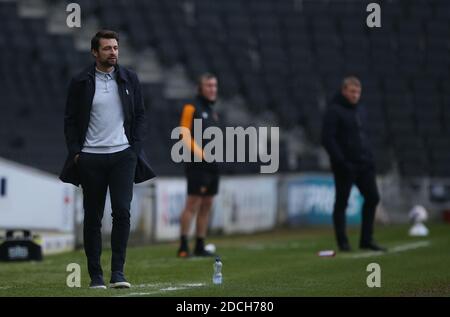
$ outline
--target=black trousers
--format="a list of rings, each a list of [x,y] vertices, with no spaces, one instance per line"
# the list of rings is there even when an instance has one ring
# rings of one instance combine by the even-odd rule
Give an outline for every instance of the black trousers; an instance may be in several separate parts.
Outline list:
[[[357,186],[364,199],[362,210],[362,222],[361,229],[360,244],[372,242],[375,212],[380,199],[377,187],[374,168],[360,167],[355,167],[352,173],[345,172],[339,169],[333,169],[335,184],[335,191],[336,195],[333,213],[333,220],[337,243],[340,245],[348,243],[346,232],[346,217],[345,213],[347,206],[350,193],[353,183]]]
[[[77,163],[79,169],[81,184],[83,191],[84,223],[83,229],[84,247],[87,258],[88,270],[91,277],[103,274],[100,261],[102,246],[101,227],[107,192],[109,186],[112,211],[112,222],[111,245],[112,252],[111,271],[123,271],[130,228],[130,208],[133,192],[133,184],[137,160],[137,155],[130,147],[125,150],[110,154],[103,154],[81,153]]]

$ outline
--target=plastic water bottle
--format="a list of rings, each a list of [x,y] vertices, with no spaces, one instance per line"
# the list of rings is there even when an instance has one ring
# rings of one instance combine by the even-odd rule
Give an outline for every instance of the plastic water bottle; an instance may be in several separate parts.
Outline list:
[[[217,284],[216,285],[222,284],[222,271],[221,273],[222,267],[222,263],[220,259],[220,257],[216,257],[214,264],[214,265],[213,284]]]

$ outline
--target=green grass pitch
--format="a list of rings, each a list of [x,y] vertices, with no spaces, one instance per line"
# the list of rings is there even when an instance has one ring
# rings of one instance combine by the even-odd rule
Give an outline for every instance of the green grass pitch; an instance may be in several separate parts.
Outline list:
[[[90,290],[84,254],[82,250],[47,257],[41,262],[15,263],[0,263],[0,296],[173,296],[177,297],[212,296],[218,297],[237,296],[265,297],[278,296],[450,296],[450,224],[431,224],[429,237],[412,238],[407,235],[408,226],[377,226],[376,237],[379,243],[390,248],[390,252],[383,254],[358,251],[357,244],[359,231],[357,227],[349,230],[354,251],[350,253],[339,253],[334,257],[325,258],[317,256],[317,251],[335,248],[332,229],[286,229],[265,233],[227,237],[215,237],[208,240],[216,245],[223,262],[223,285],[212,285],[213,258],[201,258],[181,259],[175,258],[177,243],[170,243],[128,248],[126,274],[133,287],[129,289]],[[81,288],[70,288],[66,286],[66,266],[70,263],[79,263],[81,267]],[[365,282],[369,273],[366,269],[368,264],[375,262],[381,266],[381,288],[369,288]],[[108,282],[110,251],[105,249],[102,258],[106,282]]]

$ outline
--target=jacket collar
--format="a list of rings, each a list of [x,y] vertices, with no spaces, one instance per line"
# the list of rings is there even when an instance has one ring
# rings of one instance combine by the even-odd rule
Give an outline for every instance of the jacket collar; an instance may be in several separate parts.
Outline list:
[[[76,82],[77,81],[84,81],[89,79],[89,77],[94,78],[95,78],[95,70],[96,64],[94,63],[87,67],[79,74],[75,77]],[[118,63],[115,67],[115,72],[117,80],[127,82],[130,80],[128,75],[125,71],[123,67],[120,67]]]
[[[355,104],[355,105],[348,102],[348,100],[343,96],[341,92],[338,92],[333,99],[335,103],[336,103],[346,108],[353,109],[353,110],[357,108],[358,104]]]
[[[196,97],[197,99],[203,106],[208,108],[212,108],[215,103],[216,102],[212,102],[206,99],[206,98],[199,94],[198,93]]]

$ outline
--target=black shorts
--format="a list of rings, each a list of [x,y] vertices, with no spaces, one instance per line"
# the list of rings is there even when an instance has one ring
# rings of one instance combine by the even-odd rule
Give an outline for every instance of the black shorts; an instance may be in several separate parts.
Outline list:
[[[218,191],[219,177],[219,173],[215,171],[211,171],[206,169],[186,169],[188,195],[212,196],[216,195]]]

